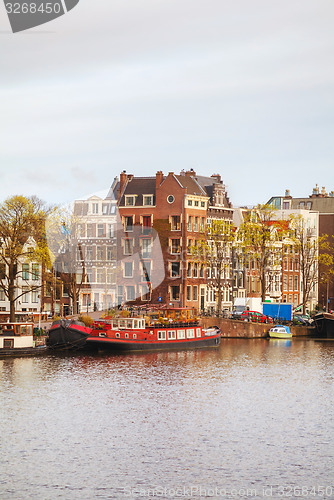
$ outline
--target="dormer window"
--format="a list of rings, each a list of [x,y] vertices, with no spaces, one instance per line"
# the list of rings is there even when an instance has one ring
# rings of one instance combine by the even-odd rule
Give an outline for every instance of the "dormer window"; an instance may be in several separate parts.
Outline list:
[[[143,195],[143,205],[146,206],[152,206],[153,204],[153,195]]]
[[[125,205],[128,206],[134,206],[135,204],[135,196],[131,195],[130,197],[130,195],[126,195],[125,198]]]
[[[99,207],[98,203],[92,203],[92,213],[94,214],[98,214],[99,210],[98,211]]]

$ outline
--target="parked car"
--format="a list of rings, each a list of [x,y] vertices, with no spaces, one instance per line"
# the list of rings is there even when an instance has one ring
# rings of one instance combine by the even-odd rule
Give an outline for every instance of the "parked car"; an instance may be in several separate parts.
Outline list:
[[[273,323],[273,319],[269,316],[263,315],[262,313],[255,311],[244,311],[241,315],[240,319],[243,321],[249,321],[263,323]]]
[[[236,319],[240,320],[241,319],[241,315],[244,311],[244,306],[241,306],[239,305],[234,307],[230,316],[231,319]]]
[[[298,314],[293,316],[293,321],[296,322],[300,323],[304,325],[311,325],[313,322],[313,320],[307,315]]]

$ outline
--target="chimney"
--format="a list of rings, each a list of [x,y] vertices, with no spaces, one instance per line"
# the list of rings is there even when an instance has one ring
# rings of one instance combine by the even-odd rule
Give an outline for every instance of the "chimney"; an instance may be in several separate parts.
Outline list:
[[[120,193],[122,193],[126,184],[127,180],[127,175],[125,170],[123,170],[120,175]]]
[[[285,194],[285,198],[289,197],[290,198],[291,198],[290,191],[289,189],[286,189]]]
[[[156,174],[156,188],[158,188],[161,184],[163,180],[163,172],[161,171],[157,171]]]
[[[325,187],[323,185],[321,192],[321,196],[323,197],[327,197],[327,195]]]
[[[191,177],[197,176],[196,175],[196,173],[192,167],[190,170],[185,172],[185,175]]]

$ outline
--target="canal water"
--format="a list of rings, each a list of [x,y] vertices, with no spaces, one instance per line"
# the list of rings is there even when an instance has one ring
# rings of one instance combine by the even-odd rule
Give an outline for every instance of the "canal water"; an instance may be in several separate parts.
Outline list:
[[[16,499],[61,499],[192,498],[334,498],[334,343],[295,339],[289,340],[251,340],[224,339],[218,349],[119,355],[50,355],[43,357],[0,360],[1,386],[0,498],[5,500]]]

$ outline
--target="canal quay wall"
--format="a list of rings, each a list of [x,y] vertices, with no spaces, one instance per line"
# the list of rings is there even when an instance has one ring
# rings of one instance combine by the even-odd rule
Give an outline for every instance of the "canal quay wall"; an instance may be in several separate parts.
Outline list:
[[[222,318],[207,317],[202,319],[201,323],[205,328],[211,326],[215,325],[219,327],[223,338],[264,338],[268,336],[269,329],[273,326],[272,324],[248,322],[241,321]],[[315,330],[311,327],[293,325],[289,327],[294,337],[295,336],[309,337],[315,334]]]

